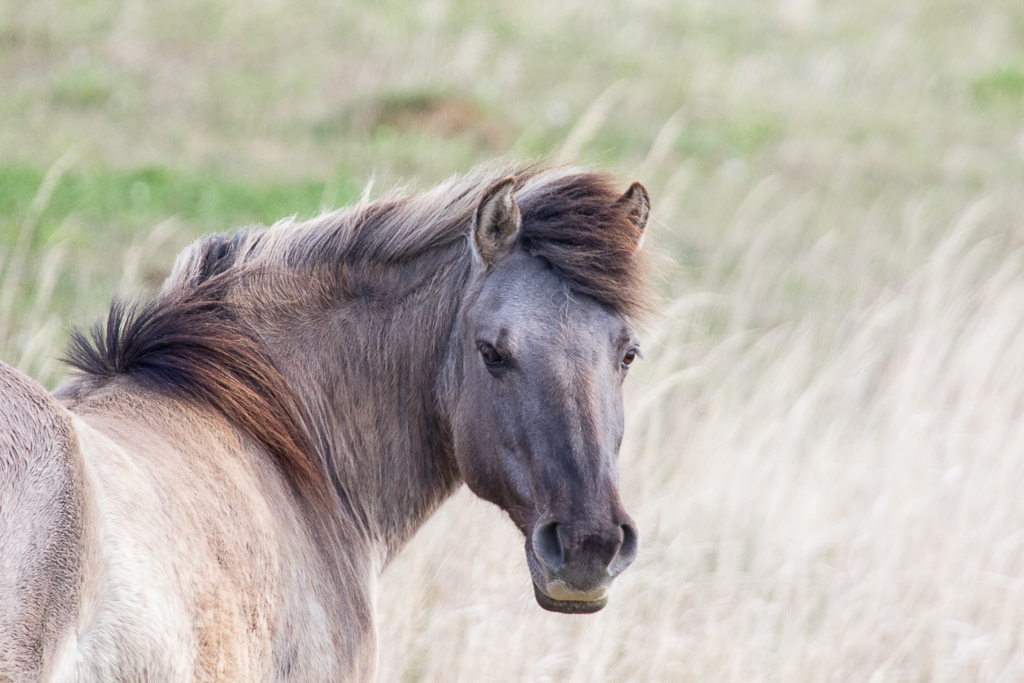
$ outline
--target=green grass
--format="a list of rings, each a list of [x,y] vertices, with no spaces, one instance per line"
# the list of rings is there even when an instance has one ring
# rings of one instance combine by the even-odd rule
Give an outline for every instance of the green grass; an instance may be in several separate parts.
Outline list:
[[[60,176],[42,211],[35,215],[31,208],[44,183],[45,172],[24,164],[0,165],[0,244],[7,245],[0,275],[11,272],[11,259],[21,259],[16,266],[9,335],[1,344],[10,363],[21,357],[31,357],[37,369],[47,368],[41,379],[53,385],[63,373],[60,366],[44,362],[24,347],[26,330],[19,329],[53,317],[67,325],[71,320],[83,324],[98,316],[120,286],[141,287],[143,292],[119,292],[130,296],[154,290],[168,273],[176,252],[191,240],[211,232],[230,230],[243,225],[270,224],[289,215],[304,218],[354,201],[362,186],[351,177],[336,177],[325,180],[265,181],[246,182],[209,173],[153,167],[133,170],[88,167],[71,170]],[[54,355],[63,344],[63,331],[46,341]],[[124,283],[125,268],[139,270],[132,282]],[[15,246],[24,230],[27,239],[20,257]],[[61,264],[51,279],[41,275],[55,263]],[[40,318],[40,304],[46,307],[45,316]],[[148,245],[150,253],[137,253]]]
[[[971,84],[972,94],[979,103],[986,106],[1009,105],[1019,109],[1024,105],[1024,69],[1016,65],[1004,65],[990,71],[975,79]]]
[[[165,168],[152,167],[134,170],[103,168],[69,172],[62,177],[40,219],[37,243],[45,242],[63,219],[71,214],[101,230],[103,226],[130,226],[140,229],[171,216],[176,216],[199,233],[226,229],[254,223],[268,224],[287,216],[309,217],[325,209],[346,204],[358,197],[362,185],[353,178],[335,178],[316,181],[305,179],[288,182],[245,182],[209,173],[184,172]],[[44,172],[25,165],[0,166],[0,213],[6,220],[2,240],[14,239],[17,217],[25,215],[43,180]]]

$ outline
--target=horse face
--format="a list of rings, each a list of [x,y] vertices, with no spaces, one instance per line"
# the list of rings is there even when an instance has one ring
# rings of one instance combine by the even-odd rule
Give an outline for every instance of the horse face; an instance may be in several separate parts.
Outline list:
[[[605,606],[610,583],[636,558],[639,534],[619,500],[617,458],[623,432],[622,384],[637,353],[638,339],[630,324],[592,299],[572,294],[558,275],[537,258],[517,251],[479,275],[476,298],[463,311],[460,333],[462,380],[453,422],[456,457],[463,477],[473,493],[502,507],[525,535],[526,556],[539,605],[553,611],[587,614]]]

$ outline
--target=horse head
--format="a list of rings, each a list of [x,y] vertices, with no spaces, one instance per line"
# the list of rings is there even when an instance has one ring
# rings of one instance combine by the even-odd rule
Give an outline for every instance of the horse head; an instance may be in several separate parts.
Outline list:
[[[638,354],[639,339],[625,314],[574,287],[562,268],[530,247],[530,214],[519,212],[514,179],[509,178],[488,189],[476,210],[470,240],[474,263],[456,329],[459,376],[452,421],[456,461],[463,479],[475,494],[503,508],[525,536],[525,554],[539,605],[548,610],[569,613],[591,613],[605,606],[612,580],[632,563],[638,551],[638,529],[623,507],[618,490],[618,453],[623,433],[623,383]],[[608,207],[620,220],[602,220],[600,215],[586,216],[568,206],[564,220],[577,222],[575,231],[619,230],[608,243],[619,245],[627,259],[638,247],[650,208],[647,193],[638,182]],[[536,219],[551,220],[551,211]]]

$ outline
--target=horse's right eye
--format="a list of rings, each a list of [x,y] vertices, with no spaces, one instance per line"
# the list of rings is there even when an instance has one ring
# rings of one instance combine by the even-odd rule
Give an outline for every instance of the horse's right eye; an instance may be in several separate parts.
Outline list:
[[[488,366],[499,366],[503,364],[503,359],[499,352],[491,345],[486,343],[481,342],[479,345],[479,349],[484,360]]]

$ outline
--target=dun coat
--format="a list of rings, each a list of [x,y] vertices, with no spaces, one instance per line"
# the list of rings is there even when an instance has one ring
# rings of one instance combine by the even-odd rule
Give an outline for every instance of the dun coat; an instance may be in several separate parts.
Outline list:
[[[621,384],[640,344],[630,322],[647,302],[639,247],[650,203],[639,183],[620,194],[606,175],[582,170],[490,167],[410,198],[387,198],[313,219],[203,238],[182,253],[156,301],[143,305],[113,304],[105,322],[73,337],[68,359],[79,373],[53,395],[8,366],[0,366],[0,681],[363,681],[372,679],[376,654],[372,607],[376,578],[432,512],[464,481],[475,494],[502,507],[521,530],[537,603],[549,610],[584,614],[604,607],[610,583],[636,556],[639,534],[619,501],[617,456],[623,428]]]

